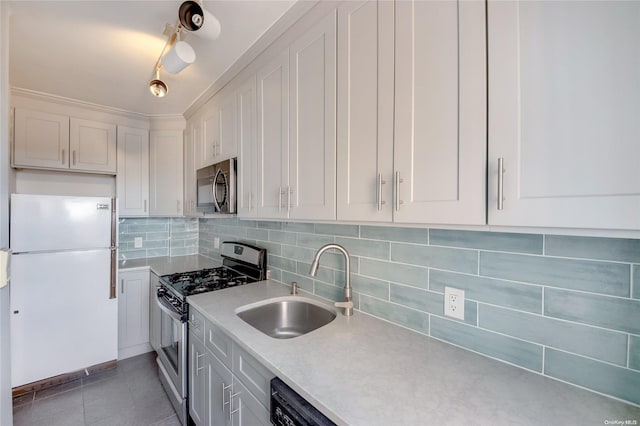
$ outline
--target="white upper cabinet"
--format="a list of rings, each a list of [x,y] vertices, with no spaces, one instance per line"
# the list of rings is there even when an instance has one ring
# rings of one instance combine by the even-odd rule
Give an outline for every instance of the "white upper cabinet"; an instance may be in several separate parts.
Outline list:
[[[293,219],[315,219],[334,220],[336,216],[336,68],[336,14],[332,13],[295,41],[289,48],[290,59],[289,180],[286,190],[286,200],[289,217]]]
[[[365,2],[347,2],[339,8],[338,113],[338,219],[414,223],[485,224],[486,124],[485,19],[483,2],[452,2],[401,1],[393,2]]]
[[[257,202],[258,216],[269,218],[286,218],[288,214],[287,206],[282,204],[287,201],[287,197],[284,193],[287,187],[289,178],[288,174],[289,118],[289,53],[287,49],[275,58],[268,64],[257,71],[258,139],[258,179]]]
[[[150,155],[149,161],[150,175],[150,215],[163,216],[171,216],[182,215],[183,211],[183,130],[151,130],[149,135]]]
[[[359,220],[392,221],[391,201],[392,197],[393,153],[393,41],[394,37],[393,2],[353,1],[343,3],[338,9],[338,92],[337,197],[337,219],[342,220]]]
[[[198,213],[196,209],[196,171],[201,165],[202,143],[202,121],[198,115],[190,119],[187,125],[187,129],[184,136],[184,203],[183,212],[185,216],[201,216],[202,214]]]
[[[395,72],[394,197],[394,221],[413,223],[485,224],[486,155],[486,74],[485,7],[482,1],[398,1],[396,6]]]
[[[205,107],[205,111],[203,121],[202,154],[203,160],[201,166],[206,166],[237,156],[237,127],[236,122],[237,108],[236,91],[227,89],[218,93]]]
[[[291,46],[257,72],[258,134],[258,201],[257,210],[258,217],[267,218],[319,219],[335,220],[335,160],[336,156],[335,127],[335,94],[336,18],[334,12],[322,20],[294,42]]]
[[[514,2],[490,1],[488,5],[489,63],[489,224],[501,225],[624,229],[640,229],[640,119],[640,62],[638,54],[640,35],[640,2]],[[498,206],[498,193],[503,193],[503,204]],[[498,158],[503,160],[502,172],[498,168]]]
[[[238,165],[239,170],[237,184],[237,214],[241,217],[257,217],[257,142],[256,135],[257,131],[256,112],[256,78],[254,74],[240,85],[237,92],[237,121],[238,131],[237,135]]]
[[[118,131],[118,172],[116,178],[119,216],[148,216],[149,186],[149,130],[119,126]]]
[[[70,168],[76,170],[94,172],[101,172],[115,174],[117,169],[116,150],[116,125],[71,117],[70,120],[70,139],[69,143],[70,161]]]
[[[116,124],[76,118],[65,115],[51,113],[20,108],[15,108],[14,166],[21,167],[54,169],[112,174],[116,174]]]

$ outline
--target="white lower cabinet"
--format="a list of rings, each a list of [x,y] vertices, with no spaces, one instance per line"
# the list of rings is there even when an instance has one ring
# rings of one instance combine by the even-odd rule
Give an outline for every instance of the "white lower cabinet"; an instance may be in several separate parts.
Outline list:
[[[160,285],[159,276],[152,272],[150,274],[149,308],[149,341],[151,346],[155,351],[159,351],[161,344],[161,332],[160,328],[161,322],[161,310],[156,301],[157,290]]]
[[[234,342],[216,326],[206,321],[204,322],[205,338],[203,343],[201,333],[189,332],[189,414],[196,425],[225,426],[250,426],[269,425],[270,381],[274,375]]]
[[[148,270],[136,270],[132,271],[120,272],[119,277],[118,308],[118,359],[122,359],[148,352],[150,350],[149,343],[149,299],[150,275]]]

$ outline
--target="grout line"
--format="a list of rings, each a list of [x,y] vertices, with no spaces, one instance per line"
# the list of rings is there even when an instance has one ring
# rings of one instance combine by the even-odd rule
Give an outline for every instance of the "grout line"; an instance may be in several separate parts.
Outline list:
[[[630,350],[631,340],[631,336],[629,333],[627,336],[627,359],[626,366],[627,368],[631,368],[630,365]]]

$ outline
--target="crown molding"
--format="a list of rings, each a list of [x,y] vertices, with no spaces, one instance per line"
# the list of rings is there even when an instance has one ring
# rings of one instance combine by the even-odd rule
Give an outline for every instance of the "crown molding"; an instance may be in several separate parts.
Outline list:
[[[184,116],[187,120],[193,115],[210,99],[225,86],[248,65],[254,60],[268,47],[281,36],[301,18],[317,5],[322,0],[298,0],[269,28],[260,37],[256,42],[252,45],[213,83],[185,110]]]

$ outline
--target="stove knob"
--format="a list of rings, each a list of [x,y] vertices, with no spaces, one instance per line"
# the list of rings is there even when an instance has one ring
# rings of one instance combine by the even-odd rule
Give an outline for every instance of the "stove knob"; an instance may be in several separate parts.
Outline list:
[[[167,291],[166,289],[162,287],[158,287],[157,292],[157,296],[162,297],[166,295]]]

